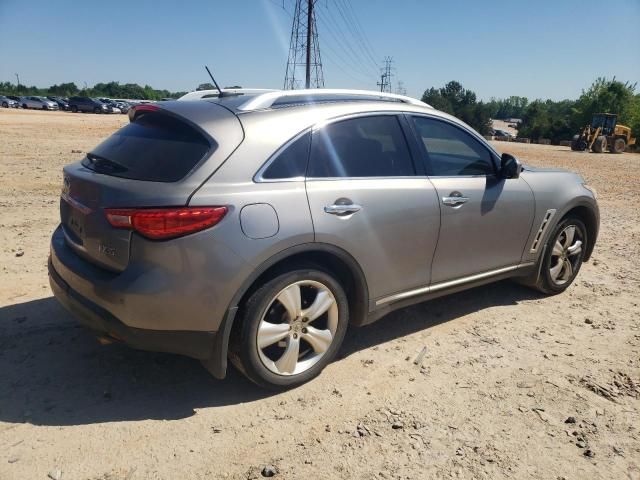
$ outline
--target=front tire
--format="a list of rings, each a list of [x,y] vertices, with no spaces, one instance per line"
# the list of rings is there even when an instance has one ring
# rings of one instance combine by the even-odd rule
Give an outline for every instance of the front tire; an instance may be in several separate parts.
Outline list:
[[[343,341],[348,325],[348,301],[342,286],[332,275],[313,267],[306,269],[297,269],[280,275],[264,284],[251,295],[243,307],[241,317],[237,320],[242,322],[231,347],[231,360],[250,380],[263,387],[276,390],[294,387],[304,383],[317,376],[335,357]]]
[[[575,279],[581,267],[588,244],[587,230],[583,222],[578,217],[567,217],[558,224],[550,236],[545,247],[539,276],[536,283],[532,287],[546,294],[558,294],[567,289]]]
[[[599,153],[603,153],[606,152],[607,148],[607,137],[603,135],[599,135],[596,139],[593,144],[592,148],[593,152]]]

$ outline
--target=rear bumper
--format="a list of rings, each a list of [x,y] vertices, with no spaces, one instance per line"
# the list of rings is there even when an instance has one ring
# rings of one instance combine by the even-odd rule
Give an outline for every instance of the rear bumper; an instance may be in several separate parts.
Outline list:
[[[187,283],[186,277],[149,264],[131,265],[125,272],[115,273],[96,266],[77,255],[66,243],[63,232],[60,225],[52,235],[48,268],[51,288],[58,301],[77,318],[79,322],[97,332],[110,335],[134,347],[147,350],[181,354],[203,360],[215,357],[214,350],[218,348],[217,334],[224,318],[212,320],[212,309],[205,304],[198,304],[197,297],[188,296],[194,285],[188,283],[184,289],[179,286]]]
[[[109,312],[71,288],[58,273],[50,258],[48,263],[50,286],[55,297],[81,324],[100,334],[105,334],[116,340],[122,341],[135,348],[145,350],[180,354],[202,360],[211,359],[216,341],[216,332],[155,330],[141,329],[127,326]]]

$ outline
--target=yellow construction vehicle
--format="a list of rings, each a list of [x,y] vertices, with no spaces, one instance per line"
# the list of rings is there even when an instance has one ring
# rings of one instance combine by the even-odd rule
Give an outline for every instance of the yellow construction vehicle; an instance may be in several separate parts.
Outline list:
[[[631,136],[631,128],[625,125],[617,124],[617,115],[608,113],[597,113],[593,115],[591,124],[586,126],[581,133],[574,135],[571,144],[571,150],[578,151],[590,150],[597,153],[602,153],[608,151],[612,153],[623,153],[627,146],[636,144],[636,138]]]

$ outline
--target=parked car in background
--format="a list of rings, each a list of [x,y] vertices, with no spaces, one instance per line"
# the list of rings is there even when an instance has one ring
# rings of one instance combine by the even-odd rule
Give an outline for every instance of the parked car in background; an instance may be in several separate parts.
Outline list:
[[[493,136],[497,137],[501,137],[514,138],[515,136],[509,132],[505,131],[506,130],[494,129],[493,134]]]
[[[21,101],[22,97],[20,96],[10,95],[6,95],[7,97],[17,102],[19,102],[18,103],[20,107],[22,106]]]
[[[62,110],[67,111],[70,109],[68,101],[68,99],[62,97],[54,96],[48,96],[47,98],[52,101],[58,104],[59,109]]]
[[[56,102],[52,101],[45,97],[33,96],[25,96],[21,98],[21,104],[22,108],[27,109],[53,110],[57,110],[60,108]]]
[[[13,99],[6,96],[0,96],[0,105],[4,108],[20,108],[20,103],[17,101]]]
[[[129,112],[130,122],[87,154],[85,158],[64,168],[60,207],[61,223],[52,235],[49,264],[50,284],[57,299],[83,323],[112,341],[125,341],[138,348],[184,354],[200,359],[211,373],[222,379],[229,359],[255,383],[270,388],[289,388],[315,377],[337,354],[350,325],[363,326],[403,307],[468,288],[511,277],[546,294],[560,294],[572,284],[583,262],[590,258],[598,234],[599,216],[595,193],[580,176],[567,171],[526,167],[508,153],[499,154],[481,135],[456,118],[409,97],[377,92],[317,89],[234,95],[191,101],[171,101],[137,106]],[[403,330],[391,322],[387,328]]]
[[[96,99],[89,97],[78,96],[74,96],[69,98],[69,107],[72,112],[86,112],[99,114],[100,113],[110,113],[109,106],[103,103]]]
[[[99,98],[100,101],[108,105],[114,109],[117,109],[118,111],[114,111],[111,113],[128,113],[130,107],[126,103],[114,100],[107,98]]]

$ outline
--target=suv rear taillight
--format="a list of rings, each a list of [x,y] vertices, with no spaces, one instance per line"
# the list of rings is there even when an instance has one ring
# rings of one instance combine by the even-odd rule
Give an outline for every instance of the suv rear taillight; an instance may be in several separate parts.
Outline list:
[[[154,240],[175,238],[197,232],[213,226],[220,222],[228,211],[227,207],[189,207],[146,209],[105,209],[107,219],[113,227],[131,229],[146,237]]]

